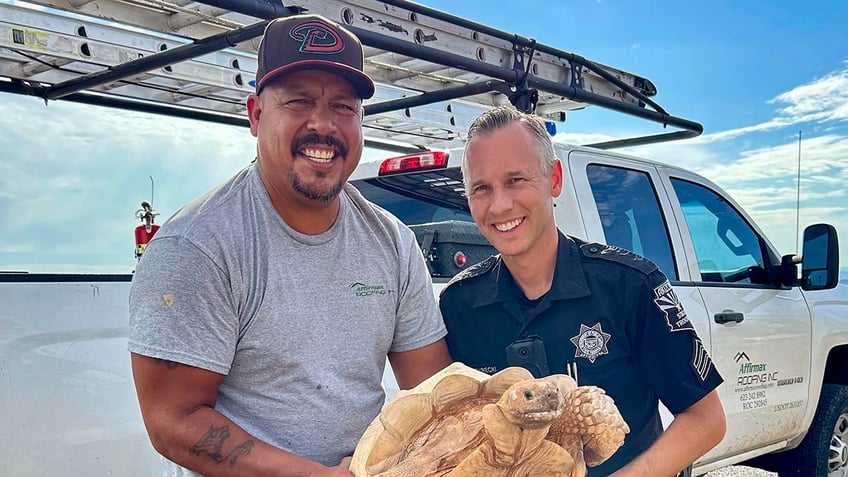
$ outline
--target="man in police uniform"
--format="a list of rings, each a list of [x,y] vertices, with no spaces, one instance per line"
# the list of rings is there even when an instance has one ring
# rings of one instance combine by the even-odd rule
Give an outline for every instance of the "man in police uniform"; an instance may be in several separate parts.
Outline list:
[[[447,343],[453,359],[491,374],[512,365],[525,366],[537,376],[579,370],[579,385],[599,385],[613,398],[631,429],[623,446],[608,461],[589,470],[589,476],[671,476],[717,445],[725,433],[725,416],[715,388],[723,382],[664,274],[651,261],[619,248],[581,241],[559,232],[554,221],[553,200],[563,190],[562,167],[553,150],[550,137],[541,119],[509,108],[498,108],[480,116],[469,130],[462,166],[463,178],[472,215],[478,227],[500,253],[458,274],[442,293],[440,305],[448,330]],[[658,410],[660,400],[676,417],[664,434]]]

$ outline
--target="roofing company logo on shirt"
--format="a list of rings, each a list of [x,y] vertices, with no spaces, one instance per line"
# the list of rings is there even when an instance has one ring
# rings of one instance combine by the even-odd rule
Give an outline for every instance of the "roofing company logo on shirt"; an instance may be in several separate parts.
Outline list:
[[[393,293],[393,290],[388,289],[383,285],[367,285],[360,282],[355,282],[348,286],[354,290],[356,297],[363,297],[377,295],[385,295]]]

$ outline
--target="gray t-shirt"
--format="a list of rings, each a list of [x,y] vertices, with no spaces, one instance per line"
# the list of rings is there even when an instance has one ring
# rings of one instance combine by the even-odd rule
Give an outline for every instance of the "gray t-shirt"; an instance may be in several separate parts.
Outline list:
[[[276,212],[253,164],[222,185],[179,211],[163,225],[147,248],[135,274],[131,288],[129,350],[138,354],[183,363],[225,375],[215,408],[257,438],[278,447],[330,466],[351,454],[364,429],[379,412],[385,396],[381,383],[387,353],[412,350],[435,342],[446,334],[426,267],[413,233],[391,214],[365,200],[355,188],[347,184],[340,196],[342,205],[336,222],[326,233],[305,236],[289,227]],[[174,464],[166,462],[169,475],[187,475]]]

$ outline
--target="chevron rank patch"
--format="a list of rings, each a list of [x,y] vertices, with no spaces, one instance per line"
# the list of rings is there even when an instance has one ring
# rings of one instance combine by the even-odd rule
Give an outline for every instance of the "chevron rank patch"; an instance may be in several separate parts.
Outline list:
[[[668,327],[671,332],[687,330],[694,330],[693,326],[668,280],[667,280],[654,289],[654,302],[657,307],[665,316]]]
[[[699,379],[702,384],[706,381],[710,369],[712,365],[711,359],[701,340],[696,338],[693,343],[692,364],[692,369]]]

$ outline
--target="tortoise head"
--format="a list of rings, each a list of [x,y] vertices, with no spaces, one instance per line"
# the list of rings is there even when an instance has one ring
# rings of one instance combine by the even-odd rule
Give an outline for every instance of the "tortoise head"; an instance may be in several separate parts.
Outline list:
[[[506,390],[497,403],[507,418],[514,424],[533,427],[549,425],[563,413],[564,400],[556,383],[546,380],[533,379],[517,382]]]

